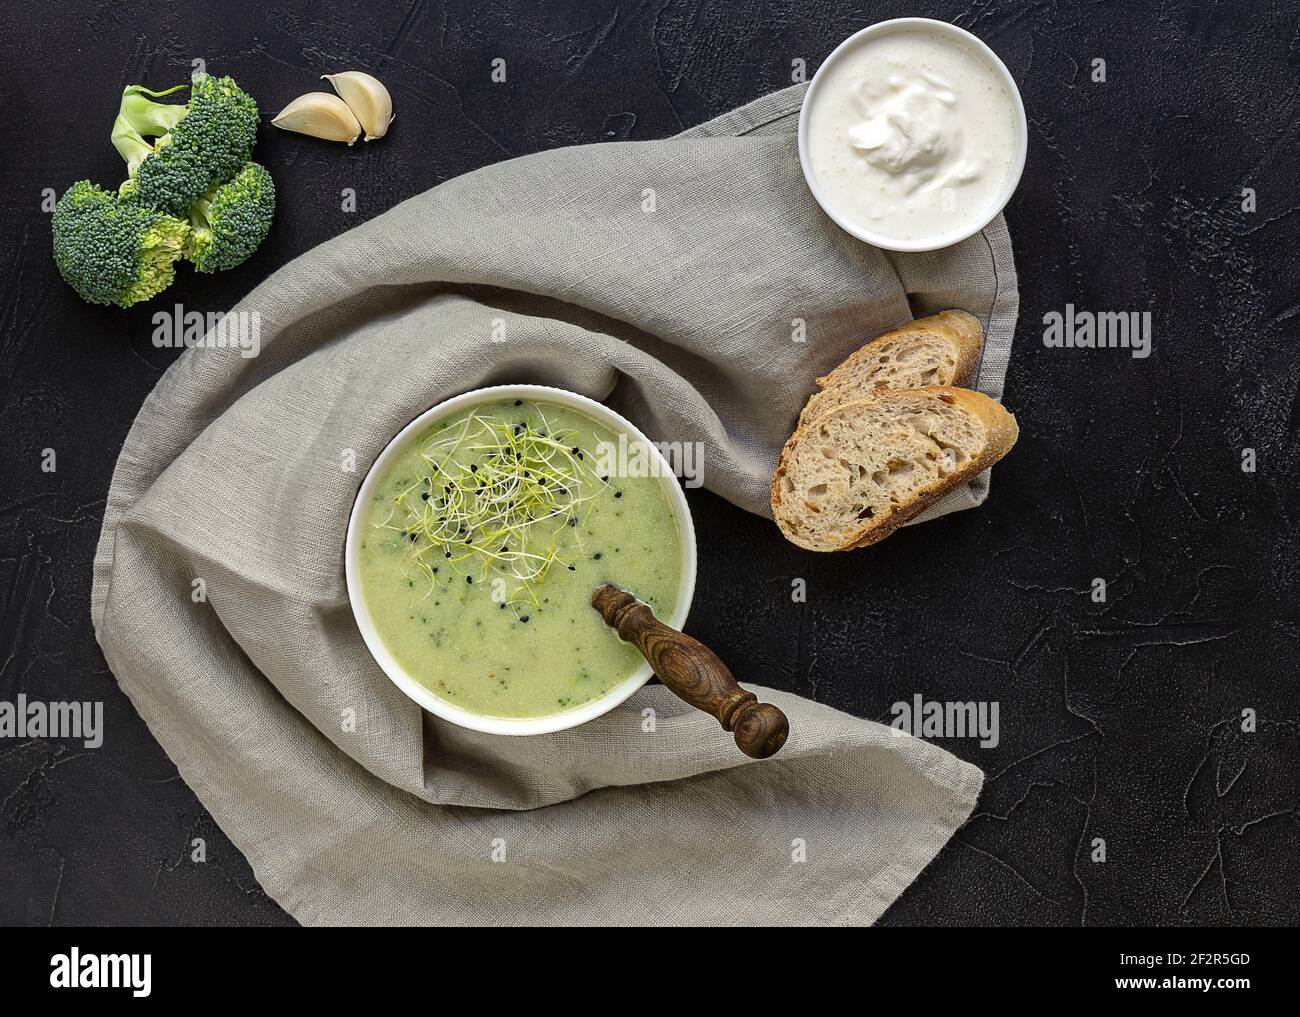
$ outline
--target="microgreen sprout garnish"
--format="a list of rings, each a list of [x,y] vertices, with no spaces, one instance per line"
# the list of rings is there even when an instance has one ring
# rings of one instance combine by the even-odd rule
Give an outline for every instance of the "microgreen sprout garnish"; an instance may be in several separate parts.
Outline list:
[[[576,441],[576,432],[553,428],[541,408],[531,403],[524,412],[505,417],[489,413],[472,413],[459,423],[436,431],[424,440],[419,451],[423,467],[416,478],[396,495],[393,512],[382,527],[398,533],[414,566],[428,578],[432,588],[445,587],[453,578],[471,584],[503,579],[508,603],[526,601],[540,607],[537,591],[553,566],[575,569],[575,560],[590,557],[580,550],[561,555],[558,538],[565,527],[581,526],[586,506],[608,483],[594,475]],[[452,567],[440,573],[433,563]]]

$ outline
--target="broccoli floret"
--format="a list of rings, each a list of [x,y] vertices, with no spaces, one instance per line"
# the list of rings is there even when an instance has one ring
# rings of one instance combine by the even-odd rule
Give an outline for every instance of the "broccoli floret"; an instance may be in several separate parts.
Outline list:
[[[192,235],[185,255],[199,271],[208,272],[230,269],[242,264],[260,245],[268,233],[275,211],[275,186],[270,174],[262,165],[248,161],[231,180],[205,195],[189,211]]]
[[[120,189],[123,196],[179,216],[216,185],[230,179],[250,157],[260,120],[256,102],[229,77],[215,78],[203,72],[193,77],[189,102],[184,105],[152,101],[186,86],[155,92],[136,84],[125,88],[112,134],[113,144],[127,162],[129,176]]]
[[[56,205],[52,216],[53,256],[62,276],[83,299],[93,303],[116,304],[124,308],[151,297],[171,285],[176,263],[187,245],[190,229],[186,222],[161,212],[123,199],[118,195],[85,180],[72,184]]]

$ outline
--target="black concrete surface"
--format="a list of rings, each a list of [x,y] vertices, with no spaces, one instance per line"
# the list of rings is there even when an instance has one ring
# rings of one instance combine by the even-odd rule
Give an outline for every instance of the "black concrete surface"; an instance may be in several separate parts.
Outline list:
[[[702,559],[692,627],[744,676],[887,722],[896,700],[997,700],[1002,730],[995,749],[954,738],[942,743],[989,774],[977,814],[884,918],[884,924],[1294,924],[1300,920],[1300,693],[1297,689],[1300,517],[1297,127],[1300,123],[1300,14],[1291,2],[757,2],[715,3],[247,2],[200,4],[47,1],[0,8],[0,86],[7,129],[0,208],[0,699],[103,700],[108,737],[98,751],[63,741],[0,739],[0,921],[10,924],[287,924],[117,689],[94,642],[88,611],[91,561],[115,457],[136,410],[177,352],[151,345],[150,304],[127,312],[83,305],[55,274],[41,194],[84,176],[115,183],[122,171],[106,135],[123,84],[184,81],[194,58],[237,78],[270,110],[340,68],[369,68],[391,86],[399,118],[384,143],[345,151],[265,128],[257,151],[281,187],[280,215],[267,245],[242,269],[209,277],[186,272],[162,302],[220,311],[288,259],[423,190],[481,165],[565,144],[663,137],[788,83],[797,57],[811,70],[850,31],[888,16],[922,13],[955,21],[984,37],[1020,80],[1032,139],[1024,180],[1009,209],[1023,305],[1004,401],[1020,418],[1021,442],[996,472],[987,506],[901,533],[879,547],[837,557],[813,557],[782,541],[772,525],[707,494],[693,495]],[[1066,308],[1152,312],[1154,354],[1044,348],[1042,316]],[[808,581],[808,605],[789,602],[794,577]],[[341,188],[356,188],[357,212],[339,210]],[[207,840],[207,863],[190,862],[193,838]],[[507,83],[489,82],[495,57],[506,59]],[[45,448],[57,450],[57,472],[40,469]],[[1094,578],[1108,583],[1105,603],[1090,598]]]

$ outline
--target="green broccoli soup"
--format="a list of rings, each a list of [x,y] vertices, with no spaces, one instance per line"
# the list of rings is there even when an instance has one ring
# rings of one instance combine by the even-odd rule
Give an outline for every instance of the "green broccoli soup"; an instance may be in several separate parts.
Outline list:
[[[646,469],[623,468],[631,440],[619,433],[579,411],[552,402],[508,400],[475,406],[431,425],[401,448],[379,477],[371,503],[363,509],[357,572],[364,602],[386,648],[410,675],[439,697],[474,713],[502,717],[534,717],[566,711],[599,697],[631,675],[643,662],[636,649],[621,641],[589,604],[594,590],[607,581],[633,593],[667,621],[676,608],[681,582],[681,537],[666,485],[674,479],[647,475]]]

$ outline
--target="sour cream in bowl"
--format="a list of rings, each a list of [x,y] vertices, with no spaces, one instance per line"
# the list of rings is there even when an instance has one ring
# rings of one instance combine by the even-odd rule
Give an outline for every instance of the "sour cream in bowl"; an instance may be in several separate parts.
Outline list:
[[[1015,81],[1001,60],[977,37],[949,23],[921,18],[904,18],[877,23],[850,36],[821,65],[807,90],[800,115],[798,142],[803,173],[815,198],[830,217],[848,233],[874,246],[895,251],[928,251],[948,247],[977,233],[1002,210],[1017,186],[1025,163],[1028,135],[1024,108]]]

